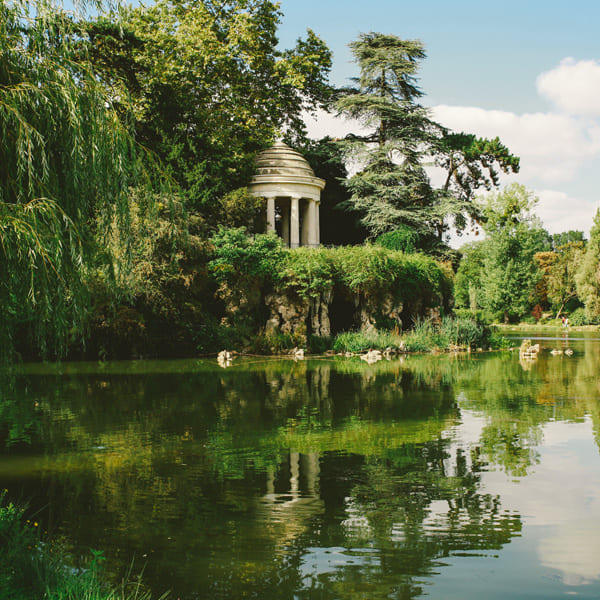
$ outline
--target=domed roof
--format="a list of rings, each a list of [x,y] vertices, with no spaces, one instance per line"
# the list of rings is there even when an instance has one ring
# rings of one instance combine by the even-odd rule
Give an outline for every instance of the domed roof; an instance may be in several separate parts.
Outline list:
[[[255,177],[261,178],[261,176],[276,176],[310,178],[314,178],[315,176],[313,171],[306,159],[299,153],[280,141],[278,141],[271,147],[259,153],[256,160],[256,166]]]

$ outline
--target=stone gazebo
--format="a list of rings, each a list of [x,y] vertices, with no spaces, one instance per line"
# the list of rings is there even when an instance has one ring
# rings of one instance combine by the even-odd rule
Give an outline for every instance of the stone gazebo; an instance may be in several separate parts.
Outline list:
[[[315,176],[311,167],[304,157],[282,142],[277,142],[272,147],[260,152],[256,160],[256,171],[249,186],[250,193],[266,199],[266,231],[275,231],[283,238],[284,244],[292,248],[303,246],[318,247],[320,240],[319,215],[320,194],[325,186],[325,181]]]

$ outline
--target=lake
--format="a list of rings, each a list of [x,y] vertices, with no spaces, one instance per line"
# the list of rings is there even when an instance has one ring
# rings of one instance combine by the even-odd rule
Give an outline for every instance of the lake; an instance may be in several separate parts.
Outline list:
[[[108,575],[117,580],[129,569],[142,575],[156,595],[170,589],[170,598],[182,600],[252,598],[285,600],[410,598],[473,599],[600,597],[600,339],[574,334],[539,339],[543,348],[537,361],[520,362],[518,352],[402,357],[369,365],[357,358],[316,358],[299,361],[254,357],[235,358],[229,368],[221,368],[215,360],[26,364],[0,378],[0,485],[10,500],[28,501],[30,514],[77,559],[91,557],[90,548],[104,551]],[[551,355],[550,349],[568,349],[574,354]]]

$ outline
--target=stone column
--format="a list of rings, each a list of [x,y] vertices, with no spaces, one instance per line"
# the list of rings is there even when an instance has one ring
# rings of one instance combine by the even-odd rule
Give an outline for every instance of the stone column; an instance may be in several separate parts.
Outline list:
[[[271,232],[275,231],[275,197],[267,197],[267,224],[266,226],[267,232]]]
[[[316,202],[311,199],[308,205],[308,219],[307,217],[308,225],[308,238],[307,242],[310,247],[317,247],[319,243],[318,220],[318,206]]]
[[[282,239],[283,237],[284,246],[289,247],[290,245],[290,208],[289,204],[286,199],[282,207],[280,202],[281,211],[282,215],[281,231]]]
[[[310,245],[310,200],[303,200],[301,204],[301,235],[300,237],[302,246]]]
[[[320,243],[320,201],[315,201],[314,206],[315,204],[315,227],[316,243],[317,247]]]
[[[300,223],[299,214],[299,197],[291,197],[290,224],[290,248],[296,248],[299,246],[300,238],[300,234],[299,227]]]

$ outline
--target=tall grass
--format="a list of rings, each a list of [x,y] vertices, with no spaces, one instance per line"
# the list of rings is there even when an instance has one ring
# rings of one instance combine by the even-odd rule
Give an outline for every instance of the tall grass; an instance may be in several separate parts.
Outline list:
[[[336,336],[333,342],[333,350],[336,352],[350,352],[354,353],[366,351],[373,349],[382,351],[388,348],[399,351],[402,347],[402,337],[389,331],[378,331],[374,330],[369,332],[360,331],[356,332],[344,332]]]
[[[0,494],[0,599],[8,600],[151,600],[151,594],[138,579],[123,583],[116,587],[109,585],[104,579],[104,573],[102,565],[104,558],[101,552],[93,550],[89,562],[82,568],[74,567],[66,554],[55,544],[41,539],[36,522],[25,521],[23,509],[5,501],[4,494]]]
[[[390,331],[352,332],[342,333],[335,337],[332,348],[337,352],[360,352],[372,349],[383,350],[387,348],[398,351],[417,352],[443,351],[453,348],[465,349],[470,348],[500,348],[505,346],[503,339],[497,336],[490,327],[476,320],[462,317],[458,318],[445,317],[438,323],[431,320],[417,320],[412,330],[400,336]]]

